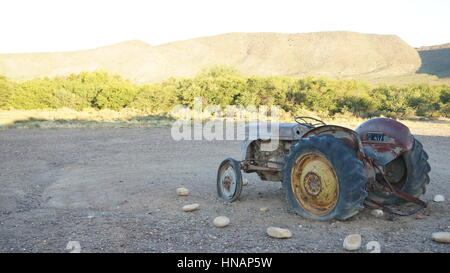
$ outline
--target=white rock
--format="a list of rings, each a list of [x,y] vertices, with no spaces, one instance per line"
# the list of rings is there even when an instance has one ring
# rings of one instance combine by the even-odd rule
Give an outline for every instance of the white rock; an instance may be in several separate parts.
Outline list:
[[[248,179],[244,178],[243,181],[243,186],[247,186],[249,182]]]
[[[445,199],[443,195],[435,195],[434,200],[436,202],[441,202],[445,201]]]
[[[379,209],[375,209],[371,211],[371,214],[376,217],[382,217],[384,214],[383,210]]]
[[[191,204],[183,206],[182,210],[186,212],[191,212],[197,210],[199,208],[199,204],[195,203],[193,204]]]
[[[220,228],[228,226],[230,222],[230,219],[228,217],[224,216],[219,216],[217,217],[213,220],[214,227],[215,226]]]
[[[177,188],[176,191],[177,195],[180,196],[187,196],[189,194],[189,190],[185,188],[181,187],[182,188]]]
[[[450,232],[437,232],[432,234],[432,239],[437,242],[446,243],[450,243]]]
[[[262,212],[266,212],[269,211],[269,208],[265,207],[264,207],[260,208],[261,213]]]
[[[357,250],[360,249],[361,245],[361,240],[362,242],[361,235],[359,234],[350,234],[352,235],[348,235],[344,240],[343,245],[344,249],[351,251]]]
[[[370,253],[381,253],[381,246],[379,242],[377,241],[371,241],[366,244],[366,249],[370,251]]]
[[[277,227],[271,227],[267,228],[267,234],[272,237],[280,239],[283,239],[292,237],[292,233],[290,230]]]

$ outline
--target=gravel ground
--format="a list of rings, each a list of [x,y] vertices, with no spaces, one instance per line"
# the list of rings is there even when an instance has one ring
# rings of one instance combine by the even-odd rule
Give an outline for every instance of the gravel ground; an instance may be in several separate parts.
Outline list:
[[[450,231],[450,170],[448,166],[450,150],[450,136],[417,135],[430,156],[429,161],[432,167],[431,182],[423,199],[430,201],[436,193],[444,195],[447,201],[440,203],[430,202],[429,207],[417,214],[424,218],[417,220],[415,216],[390,218],[374,218],[368,209],[347,221],[317,222],[308,220],[292,213],[282,193],[281,183],[260,181],[255,175],[246,175],[250,182],[244,189],[240,200],[229,205],[215,199],[215,178],[218,165],[226,157],[240,158],[240,143],[232,141],[173,141],[168,128],[147,129],[99,129],[13,130],[0,131],[0,252],[67,252],[66,247],[69,241],[79,241],[82,252],[343,252],[343,238],[352,233],[361,233],[363,246],[358,252],[370,252],[364,246],[373,239],[380,243],[382,252],[450,252],[450,245],[433,242],[430,237],[433,232]],[[265,230],[269,225],[291,229],[293,238],[281,240],[268,237]],[[218,215],[228,216],[232,222],[225,228],[215,228],[211,222]],[[191,213],[182,212],[182,205],[200,203],[200,209]],[[190,196],[178,197],[174,191],[182,185],[190,190]],[[269,207],[268,212],[261,212],[260,207]]]

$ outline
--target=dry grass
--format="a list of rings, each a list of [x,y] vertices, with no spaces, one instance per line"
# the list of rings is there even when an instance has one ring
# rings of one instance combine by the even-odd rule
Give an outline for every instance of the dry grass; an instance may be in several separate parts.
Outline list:
[[[119,111],[86,109],[85,111],[77,111],[70,109],[63,108],[54,110],[12,110],[8,111],[0,110],[0,129],[16,129],[39,128],[46,129],[69,128],[118,128],[163,127],[170,126],[175,119],[183,119],[182,115],[162,115],[134,109],[124,109]],[[428,120],[418,120],[398,120],[410,128],[413,134],[430,135],[450,136],[450,119]],[[328,124],[334,124],[354,129],[367,119],[355,117],[347,114],[339,115],[333,118],[324,117],[308,111],[297,113],[304,116],[312,116],[323,120]],[[293,122],[293,116],[285,112],[281,112],[279,117],[281,122]],[[218,118],[212,114],[197,115],[205,121]],[[256,116],[252,113],[244,112],[240,115],[246,119],[255,120]]]
[[[135,127],[159,127],[168,126],[174,122],[172,118],[133,109],[124,109],[119,111],[107,110],[101,110],[87,109],[83,111],[76,111],[71,109],[63,108],[54,110],[10,110],[8,111],[0,110],[0,129],[35,128],[117,128],[122,127],[126,128]]]

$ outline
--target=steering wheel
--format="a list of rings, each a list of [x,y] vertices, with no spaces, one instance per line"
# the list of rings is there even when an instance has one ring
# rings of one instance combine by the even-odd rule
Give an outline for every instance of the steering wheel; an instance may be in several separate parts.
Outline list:
[[[303,116],[299,116],[301,117],[295,117],[295,120],[298,124],[303,125],[309,128],[314,128],[319,125],[322,126],[326,125],[327,124],[318,119],[311,117]],[[314,122],[316,123],[309,122],[307,121],[309,120]]]

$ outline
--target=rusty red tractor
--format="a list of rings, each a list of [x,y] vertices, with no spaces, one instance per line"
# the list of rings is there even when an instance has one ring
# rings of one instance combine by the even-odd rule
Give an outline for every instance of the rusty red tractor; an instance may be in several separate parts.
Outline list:
[[[425,188],[429,181],[430,166],[427,161],[428,157],[422,145],[411,133],[408,127],[397,121],[385,118],[375,118],[366,121],[354,130],[334,125],[328,125],[317,119],[309,117],[297,117],[294,123],[285,123],[269,124],[264,134],[260,132],[261,123],[250,124],[246,126],[246,132],[256,128],[256,134],[248,134],[242,144],[243,159],[239,161],[230,158],[226,159],[220,164],[217,177],[217,190],[218,198],[226,202],[233,202],[239,198],[243,187],[242,173],[257,173],[261,180],[281,182],[287,198],[294,212],[307,218],[324,221],[335,219],[345,220],[355,215],[365,207],[380,208],[390,213],[400,215],[410,215],[428,205],[418,197],[425,192]],[[415,203],[418,207],[406,212],[398,208],[394,209],[391,205],[399,205],[407,202]],[[277,133],[273,133],[276,125]]]

